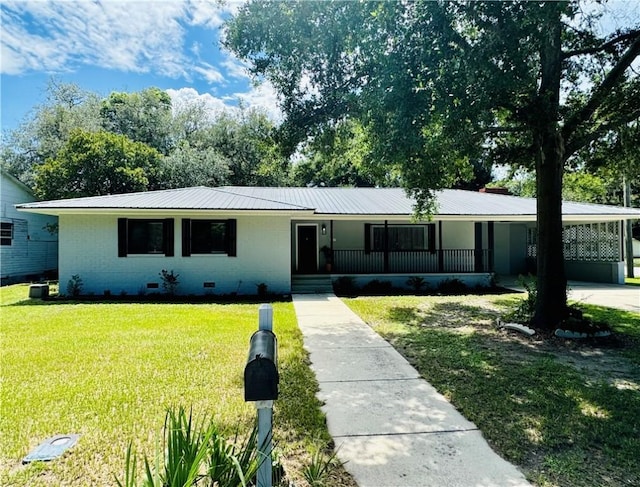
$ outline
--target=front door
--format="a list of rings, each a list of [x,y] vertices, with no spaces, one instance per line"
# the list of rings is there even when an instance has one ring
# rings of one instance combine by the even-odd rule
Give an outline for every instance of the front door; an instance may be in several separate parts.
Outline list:
[[[300,273],[316,273],[318,269],[317,230],[317,225],[297,225],[297,271]]]

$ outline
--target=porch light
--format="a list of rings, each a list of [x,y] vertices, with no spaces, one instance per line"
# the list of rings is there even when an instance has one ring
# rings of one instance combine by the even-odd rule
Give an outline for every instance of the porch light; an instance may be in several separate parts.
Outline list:
[[[322,235],[326,235],[326,226],[327,225],[323,224],[322,223],[321,230]]]

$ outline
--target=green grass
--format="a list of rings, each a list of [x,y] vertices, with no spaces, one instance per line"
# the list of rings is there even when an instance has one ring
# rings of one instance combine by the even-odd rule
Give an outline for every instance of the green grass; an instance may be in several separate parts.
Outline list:
[[[28,288],[21,285],[0,288],[1,338],[0,484],[4,486],[114,485],[114,474],[123,476],[126,447],[131,440],[136,451],[154,454],[168,407],[193,407],[194,414],[213,416],[222,429],[233,435],[239,425],[249,433],[256,410],[243,400],[243,373],[250,335],[257,328],[258,304],[151,304],[47,302],[26,299]],[[306,451],[312,452],[318,441],[329,443],[324,416],[315,395],[317,384],[311,371],[291,303],[274,303],[274,328],[279,342],[280,397],[274,408],[275,441],[285,460],[295,466]],[[76,433],[81,435],[79,443],[62,458],[52,462],[21,466],[20,460],[44,439],[58,433]]]
[[[635,286],[640,286],[640,276],[632,278],[626,277],[625,280],[625,284]]]
[[[427,297],[382,297],[349,299],[345,302],[411,361],[425,378],[453,403],[464,415],[478,426],[494,449],[507,459],[520,466],[533,483],[544,486],[640,485],[640,465],[637,460],[640,445],[640,315],[593,306],[585,306],[585,311],[598,320],[607,320],[619,334],[609,347],[553,340],[534,340],[495,329],[495,317],[522,297],[514,295],[495,296]]]

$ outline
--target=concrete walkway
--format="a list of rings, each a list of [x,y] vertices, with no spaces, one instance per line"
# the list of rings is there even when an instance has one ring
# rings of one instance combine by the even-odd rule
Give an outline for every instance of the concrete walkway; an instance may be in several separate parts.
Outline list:
[[[569,292],[568,296],[569,302],[573,301],[609,307],[633,312],[640,313],[640,287],[627,285],[596,283],[577,281],[568,281]],[[509,289],[524,292],[524,289],[516,276],[505,276],[500,278],[498,284]]]
[[[338,456],[360,487],[427,486],[491,487],[528,486],[523,474],[491,449],[476,426],[465,418],[442,396],[387,342],[378,335],[333,294],[303,295],[293,295],[293,301],[305,346],[310,353],[311,366],[320,384],[319,400],[323,401],[329,429],[338,449]]]

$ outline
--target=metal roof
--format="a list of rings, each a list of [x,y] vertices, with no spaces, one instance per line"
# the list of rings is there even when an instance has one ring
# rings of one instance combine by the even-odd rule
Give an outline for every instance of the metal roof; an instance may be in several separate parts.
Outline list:
[[[214,188],[198,187],[71,199],[29,203],[16,206],[21,209],[39,212],[61,213],[73,210],[163,210],[278,211],[312,213],[319,215],[347,216],[352,215],[391,216],[412,216],[415,201],[401,188],[351,188],[249,187],[227,186]],[[513,219],[534,220],[536,215],[536,199],[489,193],[447,189],[436,192],[438,208],[435,217],[484,217],[498,219]],[[613,219],[640,218],[640,209],[572,202],[563,202],[564,219],[593,217]]]

